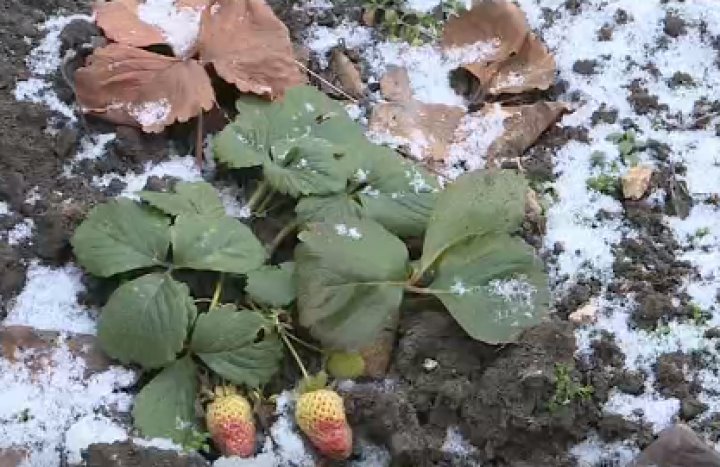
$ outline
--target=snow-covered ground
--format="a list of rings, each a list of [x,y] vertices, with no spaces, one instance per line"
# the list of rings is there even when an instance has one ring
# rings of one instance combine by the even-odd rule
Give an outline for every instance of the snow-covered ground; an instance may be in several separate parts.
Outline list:
[[[578,358],[585,358],[600,331],[610,331],[624,354],[626,368],[646,373],[645,391],[637,397],[614,391],[604,409],[637,420],[640,413],[656,432],[676,421],[681,401],[663,396],[656,390],[653,366],[660,355],[677,351],[685,353],[703,350],[709,362],[720,361],[714,338],[705,338],[705,330],[720,325],[720,309],[717,296],[720,285],[720,208],[705,201],[720,195],[720,141],[714,127],[720,120],[715,114],[703,129],[692,129],[694,103],[704,98],[712,102],[720,83],[719,52],[713,38],[720,37],[720,8],[714,0],[667,2],[660,0],[584,0],[575,12],[567,8],[565,0],[518,0],[532,28],[541,36],[557,60],[559,78],[568,84],[562,98],[573,103],[573,110],[560,124],[588,129],[588,142],[570,141],[554,153],[555,197],[549,209],[545,247],[552,253],[551,272],[555,296],[560,297],[580,278],[599,280],[602,290],[591,300],[598,310],[598,321],[577,330]],[[589,189],[586,181],[599,173],[592,156],[602,150],[608,163],[615,163],[621,174],[628,169],[608,135],[624,131],[621,122],[626,119],[634,125],[641,140],[652,139],[669,146],[671,161],[686,166],[685,179],[696,203],[688,218],[667,217],[666,222],[683,248],[675,254],[695,266],[697,273],[685,278],[683,290],[710,318],[703,322],[670,322],[661,333],[634,328],[629,318],[636,304],[632,296],[618,297],[605,292],[615,277],[613,266],[620,241],[638,234],[623,218],[624,206],[613,198]],[[41,375],[33,374],[25,364],[33,355],[20,355],[13,361],[0,359],[0,447],[33,446],[28,466],[46,467],[59,465],[61,455],[76,463],[81,449],[90,443],[128,438],[127,430],[114,421],[110,412],[127,412],[133,401],[123,390],[134,382],[134,372],[117,367],[86,378],[84,362],[71,354],[61,341]],[[306,45],[323,58],[342,39],[348,48],[360,47],[377,81],[390,64],[407,67],[415,100],[462,106],[463,100],[450,86],[446,74],[461,62],[432,46],[411,47],[403,44],[377,42],[369,28],[345,21],[339,28],[313,27],[308,33]],[[94,311],[77,304],[77,294],[83,291],[79,270],[71,265],[56,269],[32,263],[25,289],[10,305],[3,325],[24,325],[67,333],[94,333]],[[51,19],[42,27],[47,36],[28,58],[29,80],[18,83],[15,94],[18,99],[42,102],[68,119],[74,119],[73,110],[61,103],[45,79],[60,65],[58,32],[74,17]],[[264,451],[255,460],[220,460],[216,466],[277,465],[278,458],[292,459],[299,465],[313,465],[314,461],[296,434],[290,417],[284,415],[274,425]],[[178,156],[160,164],[147,166],[144,174],[122,177],[127,184],[124,197],[143,187],[149,175],[169,175],[190,181],[202,178],[189,156]],[[591,432],[587,440],[572,451],[589,466],[603,459],[614,459],[625,466],[638,450],[632,443],[604,444]],[[685,376],[701,384],[700,400],[709,406],[698,420],[720,413],[720,382],[715,368],[707,367]],[[640,114],[628,99],[631,82],[635,81],[667,107],[663,111]],[[82,144],[75,159],[99,158],[114,135],[101,135]],[[473,134],[471,144],[456,147],[455,151],[485,151],[497,134],[497,125]],[[17,245],[32,236],[32,220],[27,220],[0,234],[0,239]],[[603,106],[618,112],[614,123],[592,123],[592,114]],[[230,215],[245,215],[236,193],[226,192],[224,198]],[[384,465],[387,461],[384,451],[368,447],[366,465]],[[468,448],[457,432],[450,430],[446,444],[449,451]],[[684,26],[670,35],[665,24],[667,16],[682,18]],[[672,81],[678,71],[692,75],[693,85],[677,86]],[[592,73],[577,73],[576,62],[594,60]],[[437,1],[417,0],[410,3],[420,12],[431,8]],[[638,155],[643,163],[656,166],[661,162],[644,153]],[[286,394],[277,409],[286,415],[290,402]],[[93,180],[97,186],[105,186],[116,174]],[[596,221],[600,212],[616,214],[611,220]],[[330,3],[315,0],[307,7],[328,8]],[[8,215],[8,206],[0,202],[0,216]],[[481,57],[484,49],[477,46],[472,53]],[[561,253],[554,249],[557,243],[564,245]],[[662,203],[662,192],[652,197]]]

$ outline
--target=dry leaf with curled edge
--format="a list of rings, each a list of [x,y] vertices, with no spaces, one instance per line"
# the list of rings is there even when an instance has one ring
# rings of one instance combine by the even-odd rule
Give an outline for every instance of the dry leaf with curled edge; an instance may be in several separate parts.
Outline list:
[[[138,125],[148,132],[160,132],[166,126],[174,122],[184,122],[213,107],[215,103],[214,93],[208,74],[197,61],[165,56],[121,44],[111,44],[94,52],[86,66],[77,70],[75,75],[77,98],[85,112],[93,113],[117,124]]]
[[[503,94],[518,94],[535,89],[542,90],[548,89],[555,82],[556,68],[555,59],[537,37],[533,33],[528,33],[521,49],[514,55],[510,57],[498,67],[497,71],[488,84],[488,93],[496,95]]]
[[[495,139],[488,149],[486,159],[488,165],[499,165],[503,160],[519,157],[536,142],[539,137],[563,115],[569,108],[565,103],[540,101],[533,104],[501,108],[507,115],[504,121],[504,131],[501,136]]]
[[[498,69],[499,64],[521,49],[529,31],[525,16],[521,9],[512,3],[498,0],[484,0],[458,16],[451,18],[445,26],[441,42],[443,48],[447,50],[471,46],[479,42],[484,43],[494,43],[496,48],[494,53],[486,56],[482,62],[467,64],[463,66],[480,81],[481,86],[485,89]]]
[[[115,0],[95,6],[96,23],[114,43],[95,51],[75,74],[76,95],[83,112],[90,113],[115,123],[142,127],[146,132],[159,132],[172,123],[186,121],[215,106],[214,92],[208,72],[210,64],[220,77],[241,91],[271,98],[281,96],[287,88],[302,83],[304,78],[297,66],[287,28],[262,0],[175,0],[170,2],[129,0]],[[169,45],[177,57],[160,54],[141,49],[153,45]]]
[[[380,136],[389,135],[390,139],[407,145],[413,157],[420,159],[437,160],[444,160],[447,155],[448,144],[453,137],[454,131],[466,111],[463,107],[440,104],[428,104],[414,100],[406,102],[396,102],[380,103],[374,106],[369,121],[369,129]]]
[[[242,92],[247,92],[274,98],[282,95],[286,88],[302,84],[305,80],[295,62],[293,49],[286,26],[275,16],[271,8],[262,0],[215,0],[210,7],[203,11],[198,47],[200,59],[204,64],[212,63],[218,75],[229,83],[233,84]]]

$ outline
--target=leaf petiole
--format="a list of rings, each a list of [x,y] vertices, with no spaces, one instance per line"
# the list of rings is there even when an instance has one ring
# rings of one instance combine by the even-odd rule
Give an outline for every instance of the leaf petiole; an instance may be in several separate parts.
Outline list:
[[[300,224],[299,220],[295,220],[284,227],[279,231],[273,239],[267,246],[267,250],[269,255],[271,256],[282,242],[284,241],[287,236],[296,231]]]
[[[262,180],[258,185],[256,189],[251,197],[248,201],[245,207],[252,213],[256,212],[256,207],[261,203],[265,196],[268,191],[269,187],[268,183]]]
[[[288,338],[288,334],[280,322],[276,314],[274,317],[276,328],[282,340],[290,352],[302,373],[304,378],[308,378],[309,374],[298,354],[296,350]]]
[[[212,299],[210,303],[209,310],[213,310],[218,306],[222,292],[222,286],[224,277],[224,273],[220,273]]]

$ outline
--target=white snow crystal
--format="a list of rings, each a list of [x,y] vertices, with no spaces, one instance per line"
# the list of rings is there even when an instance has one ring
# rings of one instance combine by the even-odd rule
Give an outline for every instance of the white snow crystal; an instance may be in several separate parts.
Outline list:
[[[165,121],[171,113],[172,108],[170,103],[167,98],[163,98],[156,101],[145,102],[141,104],[130,106],[129,113],[138,123],[144,127],[148,127]]]
[[[17,224],[10,229],[7,234],[7,241],[9,245],[18,245],[24,243],[32,237],[32,232],[34,228],[34,222],[31,218],[26,218],[21,222]]]
[[[148,0],[138,6],[138,16],[141,21],[159,28],[176,55],[184,58],[193,48],[196,42],[199,32],[202,10],[189,7],[177,7],[174,0]]]
[[[46,267],[33,262],[27,270],[27,282],[21,293],[17,296],[9,310],[4,324],[30,326],[36,329],[91,334],[95,334],[95,322],[92,315],[87,308],[77,303],[77,296],[85,290],[82,280],[82,273],[76,266],[68,265],[58,268]]]

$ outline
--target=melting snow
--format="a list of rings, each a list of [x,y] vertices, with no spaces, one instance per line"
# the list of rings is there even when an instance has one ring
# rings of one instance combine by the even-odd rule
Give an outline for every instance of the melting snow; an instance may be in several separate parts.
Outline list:
[[[504,133],[505,129],[504,123],[508,114],[502,110],[500,104],[494,104],[488,113],[471,113],[464,116],[455,132],[457,142],[453,143],[448,150],[447,164],[450,168],[448,174],[452,179],[465,172],[485,168],[485,158],[492,143]]]
[[[7,243],[10,245],[17,245],[25,243],[32,237],[32,232],[34,228],[34,222],[31,218],[26,218],[21,222],[12,227],[7,233]]]
[[[353,227],[349,227],[344,224],[336,224],[334,227],[336,232],[338,235],[350,238],[354,240],[358,240],[362,238],[362,234],[357,228]]]
[[[193,49],[199,33],[202,10],[189,7],[178,8],[175,4],[175,0],[148,0],[138,6],[138,16],[140,20],[148,24],[155,26],[161,30],[166,40],[177,56],[184,57]]]
[[[131,107],[129,113],[138,123],[144,127],[152,126],[165,121],[170,114],[172,109],[169,101],[165,98],[156,101],[146,102],[141,104],[135,105]]]
[[[112,173],[94,178],[93,184],[99,187],[107,187],[113,179],[118,178],[125,182],[127,186],[120,196],[137,199],[136,193],[144,188],[149,177],[154,176],[161,177],[168,176],[176,178],[183,181],[202,181],[202,175],[195,162],[195,159],[191,156],[186,156],[182,157],[176,156],[156,164],[148,162],[145,166],[143,172],[139,174],[129,174],[122,176]]]

